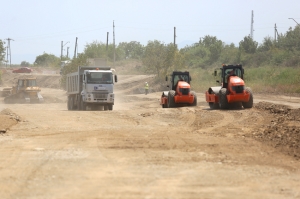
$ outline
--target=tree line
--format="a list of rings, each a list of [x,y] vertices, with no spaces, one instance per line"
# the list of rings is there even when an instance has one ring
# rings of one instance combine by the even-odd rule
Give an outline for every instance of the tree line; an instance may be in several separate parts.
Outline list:
[[[283,34],[279,34],[277,39],[269,37],[265,37],[260,45],[249,36],[246,36],[240,41],[238,46],[232,43],[228,44],[220,40],[215,36],[206,35],[197,42],[189,46],[179,49],[172,43],[167,44],[159,40],[148,41],[147,45],[143,45],[139,42],[135,41],[127,42],[121,42],[114,48],[113,44],[106,45],[105,43],[95,41],[86,45],[82,53],[78,54],[76,58],[70,59],[67,57],[62,57],[62,60],[70,60],[71,64],[64,72],[71,72],[77,68],[78,64],[87,64],[87,58],[102,58],[112,62],[113,60],[120,61],[128,59],[133,59],[141,61],[144,71],[148,73],[155,73],[158,77],[162,77],[171,70],[182,69],[195,68],[199,67],[204,69],[221,65],[222,63],[227,64],[242,64],[250,67],[271,66],[282,66],[295,67],[300,65],[300,27],[299,25],[294,28],[290,28]],[[60,67],[61,58],[51,54],[44,53],[44,54],[37,56],[33,65],[44,67]],[[0,39],[0,61],[3,62],[5,58],[5,53],[4,42]],[[24,61],[20,65],[28,65],[28,62]]]

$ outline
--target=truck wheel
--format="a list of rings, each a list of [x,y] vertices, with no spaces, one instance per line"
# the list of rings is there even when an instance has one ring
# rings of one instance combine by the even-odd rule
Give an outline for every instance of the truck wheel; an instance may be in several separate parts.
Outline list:
[[[108,105],[108,110],[113,110],[113,105]]]
[[[175,98],[175,91],[174,90],[170,90],[168,94],[168,108],[176,107],[175,101],[174,96]]]
[[[68,97],[67,105],[67,109],[70,110],[71,110],[71,106],[70,103],[71,99],[70,101],[71,97]]]
[[[80,103],[80,110],[86,111],[86,104],[81,98]]]
[[[69,110],[74,110],[74,101],[73,97],[70,97],[69,103],[70,107],[69,105]]]
[[[197,106],[197,97],[195,92],[193,91],[190,93],[194,96],[194,100],[192,104],[190,105],[193,106]]]
[[[248,102],[243,102],[242,104],[244,108],[252,108],[253,106],[253,97],[252,90],[248,87],[245,88],[246,92],[248,92],[250,95],[250,97]]]
[[[220,91],[219,96],[220,97],[219,100],[219,107],[222,109],[228,109],[229,106],[227,98],[227,90],[226,88],[222,88]]]
[[[82,99],[80,97],[77,102],[77,110],[81,110],[81,103]]]

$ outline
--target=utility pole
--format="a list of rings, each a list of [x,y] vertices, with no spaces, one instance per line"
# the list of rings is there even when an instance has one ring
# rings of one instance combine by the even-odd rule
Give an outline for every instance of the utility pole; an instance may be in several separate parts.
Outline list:
[[[274,31],[274,35],[275,41],[276,43],[276,30],[277,32],[276,22],[275,24]]]
[[[174,47],[176,47],[176,27],[174,27]]]
[[[106,47],[106,52],[108,49],[108,44],[109,32],[107,32],[107,36]]]
[[[7,54],[6,63],[6,69],[7,67],[8,61],[9,49],[7,44],[6,51],[7,51],[6,56]]]
[[[113,41],[114,55],[113,66],[115,66],[115,29],[114,31],[115,26],[114,25],[114,20],[113,22]]]
[[[61,41],[61,60],[62,62],[63,54],[63,48],[67,43],[68,45],[69,41],[67,42],[63,45],[63,41]]]
[[[276,23],[275,22],[275,27],[274,34],[275,42],[278,41],[279,37],[279,35],[277,29]],[[276,37],[277,35],[277,39]]]
[[[108,44],[109,36],[109,32],[107,32],[107,36],[106,45],[106,64],[108,60],[109,55],[108,57]]]
[[[67,47],[67,58],[69,58],[69,47]]]
[[[77,44],[77,39],[79,38],[76,37],[75,45],[74,56],[73,58],[75,59],[76,58]]]
[[[251,20],[251,25],[250,36],[252,40],[253,38],[253,33],[254,31],[253,27],[254,21],[254,14],[252,9]]]
[[[6,66],[7,68],[8,56],[10,57],[10,68],[11,66],[11,50],[10,43],[11,39],[13,42],[14,40],[10,38],[5,39],[8,41],[7,44],[7,59]]]
[[[63,41],[61,41],[61,60],[62,62],[63,50]]]

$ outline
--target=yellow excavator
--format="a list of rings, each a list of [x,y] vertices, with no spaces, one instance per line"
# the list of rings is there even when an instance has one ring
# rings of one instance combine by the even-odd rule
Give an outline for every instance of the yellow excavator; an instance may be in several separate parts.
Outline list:
[[[40,95],[41,90],[37,85],[36,78],[34,77],[21,77],[19,78],[18,79],[17,84],[11,88],[5,88],[2,92],[3,95],[5,95],[4,102],[7,103],[40,103],[44,101],[44,100],[41,94]]]

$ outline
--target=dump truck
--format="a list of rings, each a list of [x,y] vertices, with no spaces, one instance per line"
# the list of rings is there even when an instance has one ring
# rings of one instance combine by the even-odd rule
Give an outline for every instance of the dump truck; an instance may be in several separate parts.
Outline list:
[[[251,88],[245,86],[244,77],[244,70],[242,65],[225,65],[223,64],[218,73],[216,69],[213,74],[220,79],[216,81],[220,86],[211,87],[205,92],[206,99],[211,109],[219,109],[217,108],[225,109],[237,107],[252,108],[253,104],[253,96]]]
[[[44,101],[44,100],[41,94],[40,95],[41,90],[37,85],[36,77],[19,77],[16,85],[10,88],[4,88],[1,95],[5,96],[4,101],[6,103],[40,103]]]
[[[103,66],[99,67],[89,66],[79,66],[78,71],[68,74],[66,80],[66,87],[68,99],[67,100],[67,106],[68,110],[103,110],[113,110],[114,100],[114,82],[117,82],[117,75],[115,74],[115,70],[110,67]]]
[[[163,91],[160,102],[162,108],[169,108],[187,106],[196,106],[197,104],[197,97],[195,92],[191,91],[190,80],[191,82],[191,77],[188,71],[183,72],[181,71],[173,71],[171,75],[170,76],[171,80],[170,81],[171,85],[166,86],[171,90],[167,91]],[[168,76],[166,76],[166,81],[168,81]]]

